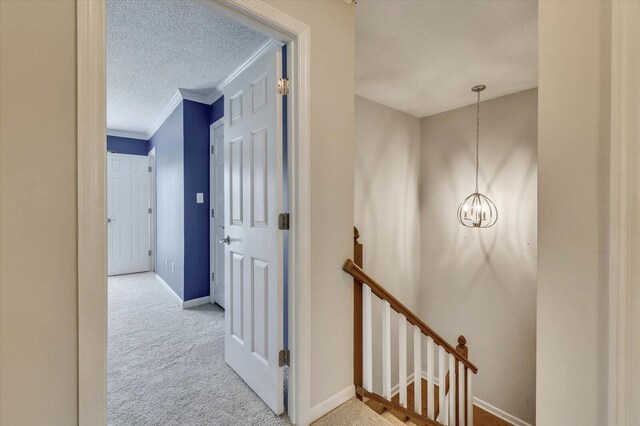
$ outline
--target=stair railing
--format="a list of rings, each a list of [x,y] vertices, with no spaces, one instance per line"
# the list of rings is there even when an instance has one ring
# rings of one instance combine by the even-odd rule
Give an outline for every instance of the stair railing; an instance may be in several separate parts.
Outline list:
[[[358,399],[367,398],[401,414],[418,424],[454,426],[473,426],[473,375],[477,373],[477,367],[468,360],[468,350],[464,336],[458,337],[458,346],[454,348],[363,270],[363,246],[358,241],[359,231],[354,227],[354,260],[348,259],[342,269],[354,277],[354,382]],[[373,392],[373,334],[372,307],[377,298],[382,305],[382,395]],[[391,310],[398,314],[399,370],[398,395],[392,395],[391,372]],[[414,375],[413,400],[408,402],[407,392],[409,378],[407,372],[407,326],[412,327]],[[422,335],[426,337],[426,374],[423,373]],[[435,373],[436,355],[438,359],[438,385]],[[421,395],[426,382],[426,399]],[[421,373],[415,378],[415,372]]]

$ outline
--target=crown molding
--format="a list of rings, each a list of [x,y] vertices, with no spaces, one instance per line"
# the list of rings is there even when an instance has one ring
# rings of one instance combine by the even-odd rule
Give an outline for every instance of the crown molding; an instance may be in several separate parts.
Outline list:
[[[277,46],[283,44],[279,41],[274,39],[269,39],[245,61],[219,83],[207,96],[187,89],[179,88],[167,105],[163,108],[162,112],[157,118],[152,126],[145,132],[125,131],[114,129],[108,129],[107,134],[112,136],[129,137],[127,138],[149,140],[176,108],[183,100],[188,100],[208,105],[212,104],[222,96],[224,88],[234,79],[255,62],[272,49]]]
[[[206,103],[211,104],[217,100],[222,94],[225,87],[239,75],[250,66],[273,48],[283,43],[273,39],[269,39],[244,62],[218,84],[214,90],[206,97]]]
[[[107,136],[122,137],[126,138],[142,140],[146,141],[149,139],[146,132],[141,132],[131,131],[112,129],[107,128],[106,132]]]

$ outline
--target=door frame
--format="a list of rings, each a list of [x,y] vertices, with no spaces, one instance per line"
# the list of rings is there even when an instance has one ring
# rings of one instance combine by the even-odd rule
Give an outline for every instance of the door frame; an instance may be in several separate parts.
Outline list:
[[[78,180],[78,421],[80,425],[106,425],[107,321],[106,163],[106,71],[105,0],[84,1],[76,0],[77,22],[77,130]],[[310,258],[311,246],[310,219],[310,27],[260,0],[200,0],[200,3],[287,44],[292,92],[287,98],[290,124],[288,131],[289,151],[289,205],[291,220],[291,229],[289,233],[289,276],[291,285],[289,289],[289,347],[291,352],[289,376],[289,417],[294,424],[307,425],[310,419],[310,372],[311,350],[310,285],[311,281]]]
[[[610,144],[609,253],[608,372],[607,394],[608,425],[631,426],[635,408],[638,402],[631,399],[640,395],[640,367],[638,362],[640,351],[637,347],[637,334],[640,321],[640,265],[635,260],[640,252],[640,228],[637,219],[640,215],[640,174],[637,166],[640,161],[640,86],[637,77],[640,72],[640,5],[636,2],[613,1],[611,5],[611,115]]]
[[[210,303],[216,303],[214,297],[215,289],[214,282],[211,278],[215,272],[215,258],[219,255],[220,245],[216,243],[215,229],[210,225],[210,248],[213,252],[210,258]],[[219,128],[224,126],[224,116],[210,125],[210,157],[209,178],[210,182],[215,181],[216,171],[216,166],[214,163],[213,151],[211,149],[214,145],[214,132]],[[210,210],[214,208],[217,197],[221,196],[221,194],[217,194],[216,188],[210,186],[209,190]],[[214,218],[210,216],[210,224],[212,224]]]
[[[157,268],[156,253],[157,255],[156,246],[156,241],[157,237],[156,232],[157,229],[156,224],[156,217],[157,201],[156,203],[157,192],[156,147],[153,147],[148,153],[148,162],[150,169],[150,190],[149,205],[151,210],[150,215],[149,229],[150,233],[150,248],[151,252],[150,261],[150,270],[155,273]]]

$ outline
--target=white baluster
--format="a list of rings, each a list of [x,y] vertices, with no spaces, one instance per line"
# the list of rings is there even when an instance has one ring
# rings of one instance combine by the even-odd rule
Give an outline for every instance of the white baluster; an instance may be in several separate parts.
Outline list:
[[[467,394],[466,398],[467,410],[467,425],[473,425],[473,400],[472,379],[474,374],[471,370],[467,370]]]
[[[431,337],[427,337],[427,383],[427,417],[432,420],[435,420],[435,413],[434,370],[434,342]]]
[[[407,406],[407,357],[406,326],[406,317],[403,315],[399,315],[398,321],[399,345],[399,397],[400,405],[406,408]]]
[[[459,426],[465,426],[465,406],[466,408],[465,399],[465,374],[466,368],[462,362],[458,361],[458,387],[459,391],[458,400],[458,414]]]
[[[456,425],[456,417],[455,402],[456,404],[455,396],[456,384],[455,367],[456,359],[454,355],[450,354],[449,357],[449,384],[450,382],[448,399],[449,403],[449,425]]]
[[[445,388],[446,382],[445,378],[446,372],[446,353],[443,347],[439,346],[439,407],[439,411],[438,420],[442,423],[446,425],[446,420],[444,414],[446,405],[445,402]]]
[[[391,398],[391,349],[390,316],[391,318],[390,309],[390,305],[388,301],[384,300],[382,302],[382,353],[383,373],[382,377],[383,381],[383,391],[382,396],[389,401]]]
[[[413,331],[414,364],[414,411],[421,415],[422,415],[422,399],[421,395],[422,391],[422,385],[421,347],[421,332],[420,327],[414,326]]]
[[[362,285],[363,297],[363,352],[362,350],[363,358],[363,388],[369,392],[373,392],[373,366],[372,357],[373,353],[372,344],[372,293],[370,287],[366,285]]]

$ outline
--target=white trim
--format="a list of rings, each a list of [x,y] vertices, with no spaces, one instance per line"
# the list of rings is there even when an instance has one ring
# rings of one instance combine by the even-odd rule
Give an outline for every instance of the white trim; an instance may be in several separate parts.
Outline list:
[[[209,298],[209,296],[206,296],[198,298],[182,302],[182,306],[180,306],[184,309],[192,308],[198,306],[208,304],[210,303]]]
[[[210,244],[213,255],[210,254],[209,277],[209,285],[210,293],[209,297],[210,303],[215,304],[215,287],[214,283],[211,279],[211,275],[215,273],[215,262],[212,262],[212,259],[215,259],[215,252],[221,248],[216,244],[215,231],[213,227],[213,218],[209,215],[210,227],[210,231],[209,236]],[[211,153],[211,149],[214,145],[214,131],[218,128],[224,125],[224,116],[221,117],[209,126],[210,142],[209,180],[211,183],[212,178],[212,174],[215,174],[215,160]],[[211,188],[210,184],[209,197],[210,202],[209,206],[210,210],[215,208],[215,188]]]
[[[182,97],[183,100],[188,100],[200,103],[210,105],[211,103],[206,99],[208,99],[208,95],[204,95],[187,89],[179,88],[178,91]]]
[[[78,233],[77,261],[78,281],[77,307],[78,323],[78,425],[105,425],[107,417],[106,392],[107,354],[107,238],[105,222],[107,214],[106,201],[106,102],[105,1],[78,1],[76,2],[77,78],[77,125]]]
[[[106,425],[106,359],[107,283],[106,252],[106,181],[105,118],[106,92],[105,0],[86,1],[77,0],[77,26],[78,130],[77,134],[78,156],[78,349],[78,413],[80,426]],[[311,165],[310,126],[310,27],[260,0],[201,0],[207,5],[255,29],[259,29],[287,44],[291,58],[289,62],[292,93],[287,97],[289,104],[289,132],[290,212],[292,219],[292,228],[289,233],[290,245],[289,278],[293,284],[289,290],[289,346],[291,353],[289,383],[289,416],[293,423],[304,426],[310,423],[311,313],[311,248],[310,169]]]
[[[149,138],[146,132],[142,132],[128,131],[112,129],[107,129],[106,134],[109,136],[122,137],[126,138],[142,140],[147,141]]]
[[[289,206],[293,224],[289,233],[289,282],[296,284],[289,287],[289,347],[291,355],[290,363],[288,415],[294,424],[304,426],[310,424],[311,404],[311,241],[310,170],[311,166],[310,109],[310,27],[260,0],[230,0],[206,1],[200,0],[203,4],[287,44],[291,56],[289,77],[292,89],[288,97],[289,125]]]
[[[497,407],[486,402],[475,396],[473,397],[474,405],[511,424],[517,426],[533,426],[525,421]],[[399,383],[392,388],[391,396],[395,396],[399,391]],[[412,373],[407,378],[407,386],[414,382],[414,374]],[[439,381],[438,377],[434,377],[434,385],[439,386]],[[427,375],[426,371],[422,369],[422,378],[426,379]]]
[[[640,279],[635,259],[640,251],[640,241],[632,236],[638,236],[637,218],[640,214],[640,183],[638,177],[637,165],[640,161],[640,85],[637,80],[640,70],[640,5],[636,2],[613,1],[612,5],[611,64],[611,130],[609,230],[609,322],[607,403],[608,425],[630,426],[634,415],[632,411],[637,402],[630,399],[639,389],[632,389],[639,381],[637,363],[638,354],[632,346],[632,312],[640,307],[633,305],[633,295],[640,291]]]
[[[152,137],[180,103],[184,100],[188,100],[208,105],[212,104],[222,96],[222,92],[225,86],[237,76],[266,53],[279,44],[283,44],[279,41],[274,39],[269,39],[245,61],[230,74],[226,77],[207,95],[201,94],[187,89],[179,88],[148,130],[139,132],[113,129],[108,129],[107,134],[113,136],[127,137],[135,139],[148,140]]]
[[[516,426],[532,426],[531,424],[496,407],[474,396],[474,405],[495,416],[507,422]]]
[[[210,303],[209,300],[209,296],[205,296],[200,298],[192,299],[187,301],[183,301],[167,283],[157,274],[155,274],[155,278],[158,282],[167,292],[171,297],[174,302],[182,309],[186,309]]]
[[[279,44],[282,44],[278,41],[273,39],[269,39],[245,61],[230,74],[219,83],[209,95],[205,97],[205,103],[210,105],[222,96],[223,91],[226,86],[241,73],[273,48]]]
[[[349,385],[349,386],[312,407],[310,411],[310,422],[317,420],[331,411],[345,403],[355,396],[355,389],[354,385]]]
[[[150,127],[146,133],[147,139],[151,139],[151,138],[157,131],[166,120],[173,112],[183,100],[183,96],[179,90],[177,90],[173,97],[165,107],[159,117],[155,120],[154,124]]]
[[[183,301],[167,283],[156,273],[155,276],[156,279],[169,294],[179,307],[183,308]]]

